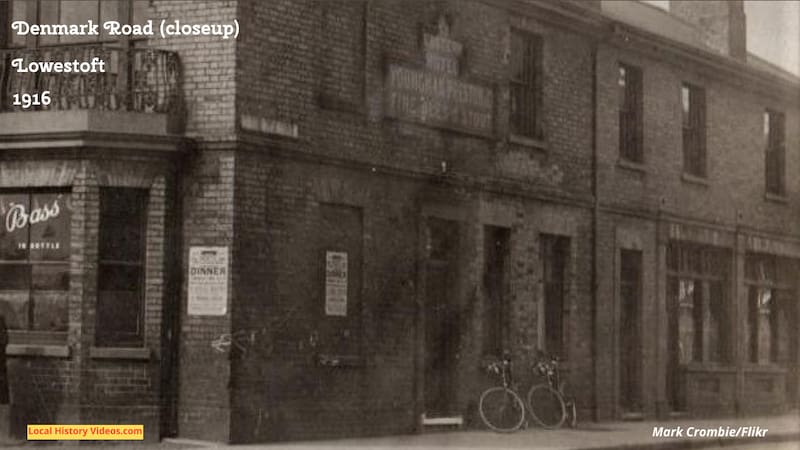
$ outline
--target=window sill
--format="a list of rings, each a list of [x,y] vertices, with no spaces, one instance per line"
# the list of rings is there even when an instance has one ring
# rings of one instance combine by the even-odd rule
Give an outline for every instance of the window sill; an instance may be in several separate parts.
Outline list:
[[[718,373],[734,373],[738,370],[735,366],[729,365],[725,365],[721,363],[708,362],[704,363],[698,362],[693,362],[685,365],[686,372],[695,372]]]
[[[32,331],[28,330],[24,331],[20,330],[9,330],[9,344],[14,344],[40,346],[66,346],[68,332]]]
[[[776,203],[784,204],[788,204],[788,197],[784,194],[779,194],[768,192],[766,192],[764,198],[768,201]]]
[[[648,171],[647,167],[645,164],[621,158],[617,162],[617,166],[624,169],[637,172],[645,175]]]
[[[710,186],[710,182],[707,178],[691,174],[684,172],[681,176],[682,181],[698,186],[706,187],[706,188]]]
[[[743,367],[744,372],[751,373],[762,373],[783,374],[787,372],[785,368],[773,363],[769,363],[761,365],[750,363]]]
[[[89,352],[90,358],[97,359],[113,359],[136,360],[149,360],[151,357],[151,353],[149,348],[138,348],[116,347],[90,347]]]
[[[67,345],[49,345],[27,344],[8,344],[5,350],[7,356],[36,356],[52,358],[70,358],[71,348]]]
[[[532,148],[543,151],[548,151],[548,145],[544,140],[535,138],[518,135],[511,133],[508,136],[508,141],[513,144],[521,145],[527,147]]]
[[[361,115],[365,114],[365,106],[360,102],[355,102],[335,95],[324,93],[317,94],[317,101],[318,105],[321,109],[334,112],[347,113]]]

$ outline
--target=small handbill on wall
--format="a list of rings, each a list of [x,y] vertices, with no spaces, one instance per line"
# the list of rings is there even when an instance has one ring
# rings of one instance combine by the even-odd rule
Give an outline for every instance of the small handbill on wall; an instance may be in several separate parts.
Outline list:
[[[227,311],[228,289],[228,246],[210,247],[191,246],[189,253],[188,296],[188,315],[193,316],[224,316]]]
[[[325,303],[325,314],[329,316],[347,316],[347,295],[348,273],[348,256],[347,252],[326,251]]]

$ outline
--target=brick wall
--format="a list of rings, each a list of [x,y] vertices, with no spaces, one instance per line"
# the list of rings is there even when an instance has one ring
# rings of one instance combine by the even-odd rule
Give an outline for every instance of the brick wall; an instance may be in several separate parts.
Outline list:
[[[393,2],[366,2],[365,11],[354,9],[351,13],[366,16],[364,67],[349,63],[326,69],[320,49],[333,45],[350,47],[350,40],[332,43],[319,33],[324,20],[321,6],[313,1],[287,2],[278,1],[266,8],[257,2],[241,2],[242,32],[238,47],[237,109],[240,113],[298,125],[305,152],[401,170],[427,173],[439,170],[443,161],[458,174],[495,180],[509,179],[530,184],[548,185],[576,196],[590,196],[591,90],[591,70],[590,47],[587,41],[567,31],[531,19],[523,21],[504,11],[475,2],[419,2],[410,7]],[[389,61],[421,69],[423,63],[420,42],[422,30],[432,32],[438,14],[445,14],[453,24],[451,36],[468,50],[462,60],[462,78],[496,87],[497,140],[480,139],[453,133],[443,133],[415,124],[383,120],[384,78]],[[510,144],[506,141],[508,109],[508,35],[511,25],[543,34],[545,40],[543,101],[546,114],[544,150]],[[319,103],[320,86],[331,69],[338,77],[365,81],[365,97],[361,104],[352,105],[353,93],[343,102]]]
[[[237,41],[232,38],[225,40],[218,36],[172,36],[167,39],[156,38],[148,41],[144,44],[159,49],[177,51],[179,55],[183,75],[182,82],[185,116],[185,132],[187,136],[204,141],[219,141],[234,137],[236,50]],[[181,24],[233,24],[234,19],[241,19],[237,14],[237,0],[220,0],[197,2],[158,0],[151,3],[148,14],[157,24],[162,18],[171,21],[180,20]]]
[[[231,307],[234,303],[236,291],[232,288],[238,282],[235,272],[229,280],[228,307],[226,316],[189,316],[187,312],[187,282],[185,273],[188,267],[189,247],[194,246],[228,246],[231,250],[234,239],[233,218],[234,206],[234,174],[235,158],[230,151],[204,150],[196,155],[185,168],[181,189],[182,205],[182,253],[181,264],[184,273],[182,277],[180,317],[180,336],[178,352],[178,433],[184,436],[201,439],[223,441],[229,440],[230,414],[230,402],[228,390],[230,369],[229,354],[216,351],[211,347],[212,342],[231,330]],[[236,263],[237,254],[232,250],[228,259],[231,266]]]
[[[237,103],[238,113],[298,125],[299,140],[273,140],[253,132],[241,132],[247,139],[236,156],[234,207],[234,298],[230,330],[246,333],[247,351],[231,356],[231,440],[239,442],[411,432],[423,412],[422,377],[424,281],[426,216],[457,220],[460,238],[459,277],[454,300],[462,318],[452,407],[474,425],[479,390],[493,381],[483,372],[484,226],[503,226],[511,231],[510,263],[507,269],[509,319],[506,344],[514,353],[521,380],[530,381],[527,369],[538,343],[539,237],[541,233],[567,235],[571,240],[565,339],[569,348],[568,379],[575,387],[583,417],[592,414],[590,212],[586,207],[591,194],[591,48],[587,40],[560,28],[475,2],[367,2],[350,16],[334,18],[356,26],[365,17],[363,55],[353,53],[352,34],[339,41],[319,34],[329,17],[318,2],[239,2],[242,31],[238,46]],[[445,14],[452,25],[452,38],[466,46],[460,77],[495,87],[496,135],[492,140],[439,130],[418,124],[384,119],[385,74],[388,62],[422,68],[421,32],[434,32],[437,15]],[[322,203],[359,208],[362,219],[363,247],[361,305],[362,356],[342,367],[326,367],[317,363],[330,318],[323,316],[324,292],[320,276],[324,257],[319,244]],[[536,148],[507,142],[509,29],[513,26],[542,34],[545,44],[543,84],[546,138]],[[325,90],[327,76],[349,80],[335,96]],[[553,194],[572,201],[570,205],[536,200]],[[322,62],[334,57],[341,62],[332,66]],[[447,174],[441,175],[441,162],[447,162]],[[363,99],[356,93],[363,79]]]

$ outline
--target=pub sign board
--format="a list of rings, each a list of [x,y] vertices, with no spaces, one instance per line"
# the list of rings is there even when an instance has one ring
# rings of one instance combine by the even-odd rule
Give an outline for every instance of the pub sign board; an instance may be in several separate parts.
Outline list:
[[[188,315],[193,316],[224,316],[227,312],[229,263],[227,246],[214,247],[192,246],[189,251],[188,284]]]

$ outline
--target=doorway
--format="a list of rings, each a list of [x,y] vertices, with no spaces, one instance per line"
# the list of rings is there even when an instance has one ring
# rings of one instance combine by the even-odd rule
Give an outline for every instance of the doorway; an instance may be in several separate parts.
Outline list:
[[[641,330],[642,272],[642,251],[621,249],[620,254],[620,272],[619,276],[620,284],[620,303],[619,382],[619,403],[623,414],[641,413],[642,409],[641,394],[642,390],[641,369],[642,365],[641,348]]]
[[[426,285],[424,309],[425,334],[424,345],[424,397],[425,413],[427,417],[442,417],[455,415],[454,403],[456,364],[459,348],[460,324],[459,310],[457,304],[458,268],[458,223],[448,220],[428,218],[428,251],[425,278]]]

